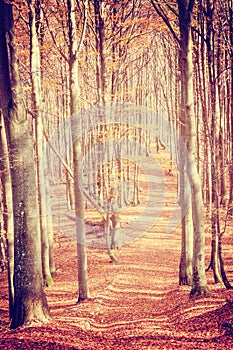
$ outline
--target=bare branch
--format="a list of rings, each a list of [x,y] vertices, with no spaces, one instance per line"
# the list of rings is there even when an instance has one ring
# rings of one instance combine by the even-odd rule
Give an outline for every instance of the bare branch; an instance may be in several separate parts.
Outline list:
[[[47,26],[48,29],[51,36],[53,42],[57,50],[58,50],[60,54],[65,60],[67,62],[69,61],[67,57],[63,52],[61,48],[58,46],[53,32],[50,28],[48,19],[44,10],[43,9],[44,16]]]
[[[87,24],[88,5],[88,0],[84,0],[83,2],[84,8],[83,19],[83,23],[82,32],[79,44],[78,45],[78,49],[77,51],[79,52],[83,43],[86,32]]]
[[[150,0],[155,10],[160,17],[161,17],[168,28],[176,41],[179,43],[179,39],[175,32],[175,31],[172,26],[167,15],[161,5],[158,0]]]

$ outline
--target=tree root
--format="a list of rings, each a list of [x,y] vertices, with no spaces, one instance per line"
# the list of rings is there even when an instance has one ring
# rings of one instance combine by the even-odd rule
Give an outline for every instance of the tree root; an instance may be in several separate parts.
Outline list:
[[[210,292],[208,287],[206,286],[193,286],[191,291],[190,294],[190,298],[194,298],[200,296],[206,296],[210,295]]]

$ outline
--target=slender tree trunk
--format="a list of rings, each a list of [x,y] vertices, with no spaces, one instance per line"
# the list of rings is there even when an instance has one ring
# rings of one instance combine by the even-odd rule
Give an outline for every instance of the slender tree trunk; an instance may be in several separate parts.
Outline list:
[[[191,19],[194,2],[193,0],[188,1],[184,0],[177,0],[179,12],[180,42],[180,48],[181,52],[180,61],[180,68],[182,79],[182,92],[184,104],[180,107],[185,113],[186,142],[185,142],[187,149],[187,157],[186,162],[187,168],[187,172],[191,188],[192,216],[194,235],[193,264],[193,276],[191,296],[194,296],[208,293],[208,289],[205,272],[205,244],[202,195],[200,179],[197,169],[196,154],[196,148],[195,144],[196,140],[196,131],[194,111],[193,80],[192,46],[191,29]]]
[[[229,168],[230,185],[229,188],[229,204],[228,202],[229,211],[232,216],[233,212],[233,12],[232,1],[228,0],[229,12],[229,23],[230,43],[230,53],[229,51],[230,59],[230,89],[229,87],[230,93],[230,113],[229,117],[230,121],[230,144],[231,142],[230,151],[230,156],[231,158]]]
[[[185,168],[185,162],[181,168],[180,166],[180,184],[179,182],[180,190],[180,195],[181,217],[182,228],[181,251],[181,256],[179,270],[179,285],[192,285],[192,279],[193,269],[192,265],[193,257],[193,233],[192,210],[190,197],[190,193],[187,175]]]
[[[40,226],[42,246],[42,266],[44,282],[46,286],[50,286],[53,282],[50,270],[50,264],[49,260],[50,256],[49,251],[49,243],[48,238],[49,234],[48,229],[47,206],[46,199],[45,177],[43,159],[43,124],[41,112],[42,108],[41,87],[40,53],[38,36],[36,30],[36,18],[35,7],[37,6],[33,0],[28,0],[29,10],[30,38],[30,43],[31,49],[30,56],[31,72],[33,111],[35,122],[35,128],[36,146],[38,193],[40,218]]]
[[[4,210],[3,215],[5,230],[7,233],[7,248],[8,270],[8,280],[9,302],[9,307],[10,319],[12,316],[14,297],[13,275],[14,273],[14,224],[13,213],[12,190],[11,174],[10,167],[8,149],[7,135],[6,134],[5,125],[2,113],[0,111],[0,123],[1,127],[0,132],[0,154],[3,171],[1,180],[2,180],[3,210]]]
[[[182,106],[180,114],[180,131],[181,139],[179,145],[179,152],[180,172],[179,181],[180,200],[181,214],[182,232],[181,249],[181,257],[179,271],[179,285],[192,285],[193,269],[192,262],[193,264],[193,231],[192,208],[191,200],[190,196],[191,194],[187,171],[187,165],[186,158],[187,156],[185,148],[186,132],[186,115],[184,105],[185,107],[185,95],[184,92],[181,96],[181,104]],[[183,73],[181,84],[181,88],[185,86],[185,77]],[[181,62],[183,57],[180,57]]]
[[[76,228],[77,232],[77,241],[78,263],[78,301],[86,300],[89,296],[88,282],[87,265],[86,243],[86,239],[84,223],[84,206],[82,189],[80,186],[81,183],[80,174],[82,155],[82,147],[81,140],[76,139],[77,135],[73,135],[73,153],[74,175],[75,201]],[[72,120],[77,122],[79,107],[78,67],[78,47],[76,33],[76,24],[74,6],[74,0],[67,0],[68,10],[69,43],[70,47],[69,59],[70,65],[70,90],[71,112]],[[72,129],[76,129],[78,125],[71,125]]]
[[[105,102],[106,84],[106,67],[105,60],[104,45],[105,39],[104,16],[104,7],[105,5],[103,0],[94,0],[95,21],[96,31],[96,49],[97,53],[96,54],[96,75],[97,87],[98,103],[104,104]]]

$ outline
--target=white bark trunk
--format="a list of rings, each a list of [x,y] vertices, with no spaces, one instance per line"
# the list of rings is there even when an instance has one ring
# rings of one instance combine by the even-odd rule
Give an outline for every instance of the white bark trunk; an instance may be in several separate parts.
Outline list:
[[[41,87],[41,78],[40,55],[39,42],[36,30],[36,25],[35,2],[30,0],[29,2],[30,34],[30,42],[31,50],[30,54],[31,72],[32,91],[33,99],[33,110],[35,121],[36,152],[37,158],[37,166],[38,188],[39,207],[40,215],[40,226],[42,246],[42,267],[45,286],[50,286],[53,282],[50,270],[50,264],[49,260],[50,256],[49,251],[49,243],[48,238],[49,234],[48,229],[47,207],[48,203],[45,203],[46,198],[45,179],[43,160],[43,124],[41,112],[42,108]]]
[[[194,238],[193,261],[193,283],[191,292],[191,296],[196,295],[204,294],[208,293],[207,281],[205,271],[205,243],[202,194],[200,179],[197,168],[196,155],[196,130],[194,108],[193,83],[192,43],[191,30],[191,18],[194,1],[177,0],[179,11],[179,17],[180,33],[181,37],[180,42],[181,54],[180,61],[180,65],[182,85],[182,94],[184,104],[180,107],[184,110],[185,116],[185,134],[186,138],[185,142],[187,149],[187,158],[186,160],[187,172],[191,189],[192,214]]]
[[[84,208],[82,188],[80,188],[79,170],[82,153],[82,147],[81,140],[76,140],[76,135],[72,134],[73,140],[73,152],[74,174],[75,202],[76,226],[77,242],[78,264],[78,301],[86,300],[89,296],[88,282],[87,265],[86,243],[86,239],[84,223]],[[76,117],[71,119],[74,120],[79,117],[77,115],[79,109],[79,105],[78,66],[78,46],[76,32],[76,23],[74,7],[74,0],[67,0],[68,9],[68,13],[70,56],[70,88],[71,110],[71,116],[76,115]]]

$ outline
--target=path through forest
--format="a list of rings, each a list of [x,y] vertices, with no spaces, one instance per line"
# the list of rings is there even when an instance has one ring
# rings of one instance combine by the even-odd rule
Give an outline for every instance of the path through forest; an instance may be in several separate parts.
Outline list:
[[[89,245],[88,250],[89,281],[91,298],[77,305],[77,269],[76,242],[60,232],[56,234],[56,256],[57,274],[54,285],[46,290],[53,320],[49,323],[44,325],[34,325],[9,332],[7,317],[7,297],[6,278],[5,274],[0,275],[1,296],[0,307],[2,323],[0,330],[0,349],[117,349],[228,349],[233,348],[232,337],[220,326],[233,315],[232,309],[226,303],[226,298],[233,299],[231,291],[226,291],[223,285],[214,285],[212,281],[212,275],[208,272],[208,278],[210,282],[211,296],[194,300],[189,300],[190,287],[178,287],[178,271],[180,252],[180,228],[172,232],[167,232],[167,222],[173,210],[176,199],[176,177],[165,173],[166,198],[161,216],[154,226],[143,235],[115,252],[119,262],[118,264],[111,264],[106,251],[99,246]],[[231,254],[229,247],[232,241],[230,236],[225,238],[225,261],[228,268],[233,265]],[[228,270],[228,276],[232,281],[233,271]]]

